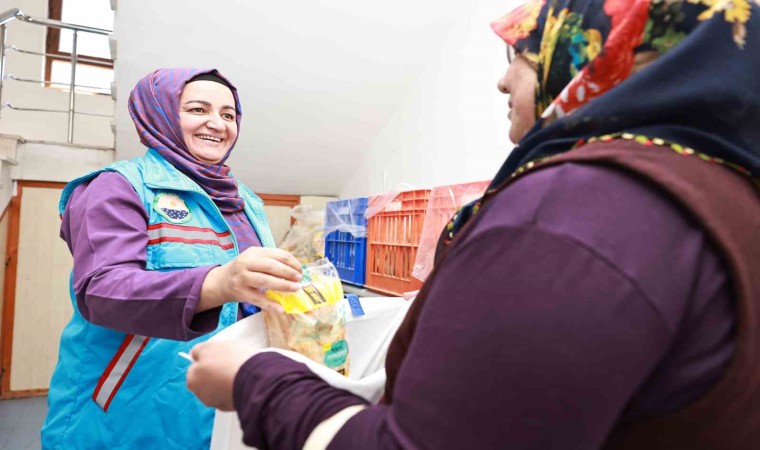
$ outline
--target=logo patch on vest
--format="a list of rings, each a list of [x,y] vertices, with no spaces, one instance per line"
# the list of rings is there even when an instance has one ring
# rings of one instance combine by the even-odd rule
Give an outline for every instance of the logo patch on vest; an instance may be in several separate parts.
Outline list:
[[[187,222],[191,219],[191,213],[189,209],[182,198],[175,194],[169,193],[158,193],[154,198],[153,205],[153,209],[164,218],[171,223],[179,224]]]

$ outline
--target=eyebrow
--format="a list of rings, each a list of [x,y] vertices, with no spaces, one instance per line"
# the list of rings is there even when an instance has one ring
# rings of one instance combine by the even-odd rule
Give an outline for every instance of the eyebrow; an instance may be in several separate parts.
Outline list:
[[[205,106],[210,107],[211,105],[212,104],[208,102],[203,100],[190,100],[184,103],[186,105],[190,103],[199,103]],[[232,106],[226,105],[221,108],[222,109],[230,109],[236,112],[236,108]]]

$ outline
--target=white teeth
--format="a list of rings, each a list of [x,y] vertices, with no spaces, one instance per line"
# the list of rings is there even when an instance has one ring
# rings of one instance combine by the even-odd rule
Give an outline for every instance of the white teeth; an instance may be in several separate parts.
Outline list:
[[[219,143],[223,140],[222,139],[217,137],[206,135],[196,135],[197,138],[214,142]]]

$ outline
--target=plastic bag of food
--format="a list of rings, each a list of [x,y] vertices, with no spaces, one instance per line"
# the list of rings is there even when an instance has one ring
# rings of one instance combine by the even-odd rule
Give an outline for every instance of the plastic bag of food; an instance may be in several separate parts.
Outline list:
[[[343,298],[343,289],[336,269],[326,258],[303,266],[304,277],[299,291],[292,293],[268,291],[264,294],[270,299],[276,301],[285,309],[284,313],[264,312],[271,346],[298,352],[317,362],[325,365],[344,375],[348,375],[349,367],[349,355],[346,337],[346,313]]]
[[[303,262],[309,263],[324,258],[324,210],[316,210],[309,205],[297,205],[291,209],[290,215],[295,221],[279,245],[279,248],[289,251],[298,259]]]

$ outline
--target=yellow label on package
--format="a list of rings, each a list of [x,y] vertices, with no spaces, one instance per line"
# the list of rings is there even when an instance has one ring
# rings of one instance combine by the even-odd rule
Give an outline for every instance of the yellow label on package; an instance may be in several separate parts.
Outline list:
[[[271,291],[265,293],[266,297],[281,304],[287,314],[292,314],[305,313],[316,310],[325,306],[334,304],[340,301],[343,297],[343,290],[339,279],[328,277],[318,274],[312,274],[308,283],[302,283],[301,289],[296,292],[290,293]]]

